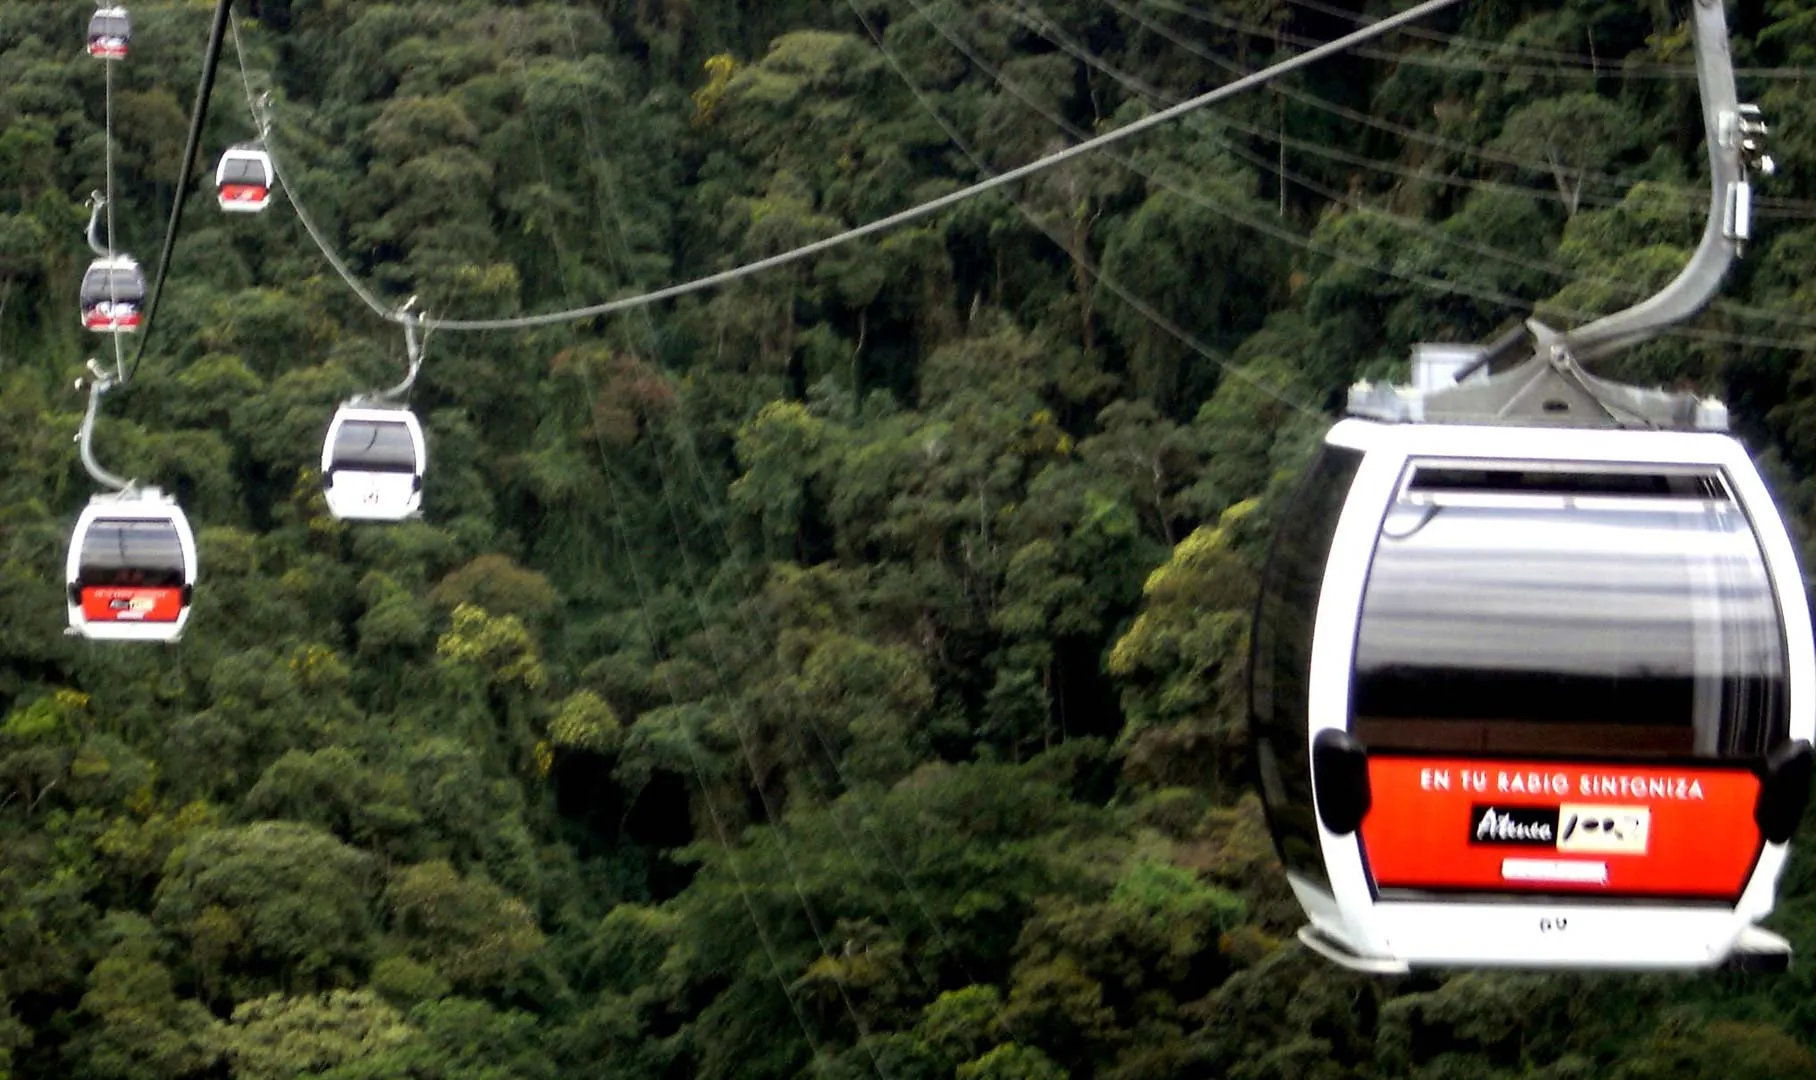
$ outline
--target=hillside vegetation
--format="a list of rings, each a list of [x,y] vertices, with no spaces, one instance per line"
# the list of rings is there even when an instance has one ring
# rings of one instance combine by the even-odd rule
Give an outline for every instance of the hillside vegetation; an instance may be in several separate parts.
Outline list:
[[[1247,776],[1242,721],[1249,606],[1280,499],[1354,379],[1404,376],[1414,341],[1481,341],[1532,312],[1561,326],[1618,308],[1677,273],[1702,228],[1706,168],[1685,22],[1664,4],[1468,2],[1430,24],[979,199],[813,259],[623,315],[534,330],[430,333],[413,403],[431,439],[424,518],[395,528],[336,523],[320,496],[320,443],[336,403],[401,376],[405,342],[334,274],[281,194],[264,215],[224,216],[199,176],[138,377],[107,398],[96,449],[106,466],[179,495],[198,535],[201,571],[191,629],[178,647],[101,645],[64,637],[63,565],[72,520],[93,489],[71,444],[86,400],[70,386],[103,344],[77,321],[87,193],[104,186],[104,65],[81,54],[88,3],[0,2],[0,1078],[903,1080],[1816,1077],[1816,833],[1806,828],[1771,924],[1799,949],[1794,972],[1776,979],[1477,974],[1369,981],[1310,957]],[[572,0],[253,0],[222,60],[202,160],[255,135],[247,95],[271,94],[271,146],[297,199],[370,289],[440,318],[489,318],[570,308],[717,271],[870,221],[1143,115],[1382,14],[1292,0]],[[1625,354],[1601,374],[1725,395],[1800,537],[1816,497],[1816,5],[1772,0],[1730,9],[1743,99],[1762,103],[1780,173],[1760,183],[1756,242],[1695,330]],[[131,57],[114,71],[116,244],[153,266],[169,213],[212,2],[140,3]]]

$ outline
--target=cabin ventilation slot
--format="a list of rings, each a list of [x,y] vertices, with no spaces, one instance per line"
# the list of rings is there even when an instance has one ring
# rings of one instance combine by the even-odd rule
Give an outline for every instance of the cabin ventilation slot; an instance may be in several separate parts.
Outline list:
[[[1410,493],[1481,493],[1486,494],[1705,499],[1729,499],[1727,490],[1719,475],[1710,471],[1665,471],[1654,468],[1643,471],[1587,470],[1578,468],[1439,466],[1416,466],[1405,488]]]

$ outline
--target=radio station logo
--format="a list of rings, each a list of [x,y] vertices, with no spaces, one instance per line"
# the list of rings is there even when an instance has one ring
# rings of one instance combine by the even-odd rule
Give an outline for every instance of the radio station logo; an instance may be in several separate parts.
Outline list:
[[[1558,809],[1560,822],[1558,848],[1562,852],[1573,852],[1623,854],[1645,854],[1649,841],[1650,809],[1646,807],[1578,804],[1565,804]]]
[[[1473,845],[1499,845],[1552,848],[1565,853],[1645,854],[1649,843],[1650,808],[1644,807],[1583,804],[1565,804],[1555,807],[1516,806],[1512,807],[1478,804],[1471,807],[1469,842]]]
[[[1559,809],[1544,807],[1515,807],[1501,808],[1491,805],[1476,805],[1472,807],[1470,843],[1485,844],[1556,847],[1559,835]]]

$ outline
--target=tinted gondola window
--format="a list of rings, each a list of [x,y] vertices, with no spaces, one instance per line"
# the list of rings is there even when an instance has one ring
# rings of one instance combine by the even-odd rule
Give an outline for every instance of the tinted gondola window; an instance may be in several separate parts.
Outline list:
[[[1337,524],[1362,457],[1359,452],[1327,444],[1312,463],[1280,521],[1262,583],[1254,626],[1250,673],[1250,725],[1262,797],[1283,863],[1297,874],[1328,888],[1319,845],[1311,783],[1308,741],[1309,682],[1313,635],[1322,582]]]
[[[258,159],[249,157],[231,157],[222,163],[220,170],[220,184],[225,185],[244,185],[267,186],[267,179],[263,165]]]
[[[414,473],[417,468],[415,445],[408,428],[403,422],[349,421],[341,425],[334,443],[331,468],[370,472],[391,472]]]
[[[1438,752],[1600,757],[1756,758],[1785,737],[1788,726],[1785,648],[1776,597],[1750,523],[1715,472],[1633,475],[1501,469],[1471,481],[1465,471],[1445,468],[1415,474],[1386,518],[1368,577],[1357,644],[1352,699],[1353,733],[1371,748]]]
[[[89,35],[94,38],[127,38],[130,34],[130,22],[126,17],[117,15],[97,15],[91,18]]]
[[[120,586],[181,587],[186,580],[183,548],[175,525],[169,521],[133,519],[95,519],[83,537],[79,568],[79,586]]]
[[[81,291],[81,300],[85,305],[111,300],[130,303],[142,302],[145,285],[140,271],[127,269],[93,270],[85,276]]]

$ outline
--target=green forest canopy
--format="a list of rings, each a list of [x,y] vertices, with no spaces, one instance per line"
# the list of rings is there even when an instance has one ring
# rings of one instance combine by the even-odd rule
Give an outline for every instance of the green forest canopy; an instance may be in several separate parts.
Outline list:
[[[1468,974],[1370,982],[1311,959],[1244,772],[1241,702],[1250,596],[1278,500],[1353,379],[1401,375],[1414,341],[1477,341],[1533,311],[1560,325],[1620,307],[1677,272],[1705,213],[1701,136],[1685,26],[1665,5],[1468,3],[1428,26],[876,240],[651,310],[529,333],[431,334],[414,402],[432,440],[424,519],[393,528],[339,524],[326,513],[315,465],[335,403],[402,373],[402,333],[372,317],[322,260],[282,196],[259,217],[219,214],[208,183],[194,184],[169,286],[139,379],[109,398],[96,443],[103,463],[178,494],[198,534],[202,572],[190,631],[179,648],[86,645],[62,635],[67,529],[92,488],[70,445],[84,400],[69,387],[96,346],[74,315],[88,192],[104,186],[104,67],[81,53],[84,3],[0,4],[0,904],[0,1078],[935,1077],[1816,1077],[1816,886],[1806,852],[1794,856],[1772,925],[1796,943],[1800,966],[1776,980]],[[874,219],[1203,90],[1386,10],[1279,0],[359,2],[250,3],[212,99],[204,157],[254,136],[246,95],[269,92],[285,182],[372,289],[452,319],[556,310],[712,272]],[[1816,55],[1808,0],[1732,10],[1743,97],[1762,103],[1781,172],[1761,185],[1757,241],[1698,330],[1626,354],[1602,374],[1726,395],[1800,537],[1809,533],[1816,471]],[[132,56],[114,70],[116,243],[149,263],[163,236],[211,3],[136,4]]]

